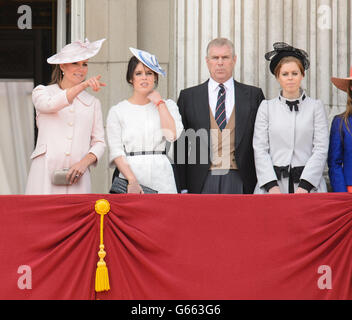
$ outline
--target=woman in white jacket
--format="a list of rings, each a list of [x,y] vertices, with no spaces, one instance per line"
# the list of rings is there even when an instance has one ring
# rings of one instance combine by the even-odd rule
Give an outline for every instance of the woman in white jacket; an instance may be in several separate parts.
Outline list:
[[[92,43],[87,41],[76,41],[65,46],[56,54],[47,59],[48,63],[55,65],[52,75],[52,82],[49,86],[39,85],[33,90],[32,98],[36,111],[36,121],[38,129],[38,137],[35,149],[31,156],[32,161],[26,188],[26,194],[79,194],[91,192],[90,167],[95,166],[105,151],[104,128],[100,101],[85,90],[89,87],[96,92],[105,84],[100,82],[100,76],[95,76],[85,79],[88,72],[88,60],[98,53],[105,39],[98,40]],[[57,180],[59,171],[61,179]]]
[[[310,98],[301,87],[301,83],[309,66],[309,60],[306,52],[283,43],[274,43],[274,51],[266,53],[265,58],[270,61],[270,70],[275,76],[281,87],[279,96],[271,100],[264,100],[258,110],[254,131],[253,144],[257,177],[258,181],[254,193],[268,193],[272,194],[285,193],[295,193],[326,192],[326,184],[323,177],[323,173],[327,158],[329,136],[327,119],[324,106],[321,101]]]
[[[109,160],[111,167],[116,167],[113,178],[117,176],[128,181],[127,193],[144,193],[142,186],[153,189],[160,193],[177,193],[173,169],[169,159],[166,154],[166,143],[175,141],[180,135],[183,129],[182,121],[176,103],[170,99],[163,100],[159,92],[155,90],[159,75],[165,76],[165,72],[159,64],[155,56],[145,51],[133,48],[129,48],[133,54],[129,61],[126,74],[126,80],[133,88],[132,96],[111,107],[107,119],[107,135],[110,153]]]

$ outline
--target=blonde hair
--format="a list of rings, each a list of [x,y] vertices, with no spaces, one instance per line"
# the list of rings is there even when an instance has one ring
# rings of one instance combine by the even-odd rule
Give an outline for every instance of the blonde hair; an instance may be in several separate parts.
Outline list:
[[[214,46],[217,47],[219,47],[226,46],[230,48],[232,52],[232,57],[236,56],[235,55],[235,51],[233,42],[226,38],[216,38],[209,42],[208,46],[207,47],[206,52],[207,58],[209,55],[209,49]]]

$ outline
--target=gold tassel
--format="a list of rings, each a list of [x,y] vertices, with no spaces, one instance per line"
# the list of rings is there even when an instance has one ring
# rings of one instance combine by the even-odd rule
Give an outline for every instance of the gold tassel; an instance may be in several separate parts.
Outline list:
[[[106,253],[104,250],[103,237],[103,223],[104,215],[110,211],[110,205],[108,201],[104,199],[96,201],[95,207],[95,211],[100,215],[100,243],[98,255],[100,259],[97,264],[95,284],[95,291],[98,292],[106,291],[110,290],[108,271],[108,269],[104,260]]]

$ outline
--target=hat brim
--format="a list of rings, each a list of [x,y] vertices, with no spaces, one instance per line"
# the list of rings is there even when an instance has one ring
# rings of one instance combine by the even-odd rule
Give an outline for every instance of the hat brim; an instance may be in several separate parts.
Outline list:
[[[352,81],[352,77],[346,78],[340,78],[332,77],[331,80],[334,85],[339,89],[343,91],[347,92],[348,86],[350,81]]]
[[[64,57],[59,54],[61,53],[59,53],[47,59],[47,62],[50,64],[61,64],[72,63],[87,60],[96,55],[96,54],[85,55],[81,55],[78,57]]]
[[[47,61],[50,64],[59,64],[72,63],[87,60],[95,56],[100,50],[103,43],[106,39],[104,38],[91,43],[87,45],[80,46],[76,44],[78,42],[74,42],[70,44],[65,46],[61,51],[48,58]],[[67,46],[69,48],[67,51]],[[64,50],[66,47],[66,51]]]
[[[142,53],[146,53],[146,54],[150,55],[150,54],[141,50],[130,47],[129,48],[129,49],[136,58],[143,64],[150,69],[156,73],[161,75],[164,77],[166,76],[166,72],[162,69],[160,65],[158,66],[152,65],[154,64],[149,63],[143,59],[143,57]]]

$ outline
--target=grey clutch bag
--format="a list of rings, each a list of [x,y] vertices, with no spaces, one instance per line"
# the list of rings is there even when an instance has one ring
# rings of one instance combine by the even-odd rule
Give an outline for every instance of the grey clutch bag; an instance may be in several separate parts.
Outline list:
[[[128,180],[118,177],[115,177],[112,184],[110,191],[111,194],[120,194],[127,193]],[[140,185],[142,189],[145,194],[155,194],[159,192],[151,188],[141,185]]]
[[[55,170],[52,176],[52,184],[55,185],[69,185],[69,181],[67,181],[66,176],[69,170],[68,168],[64,168],[64,169]]]

